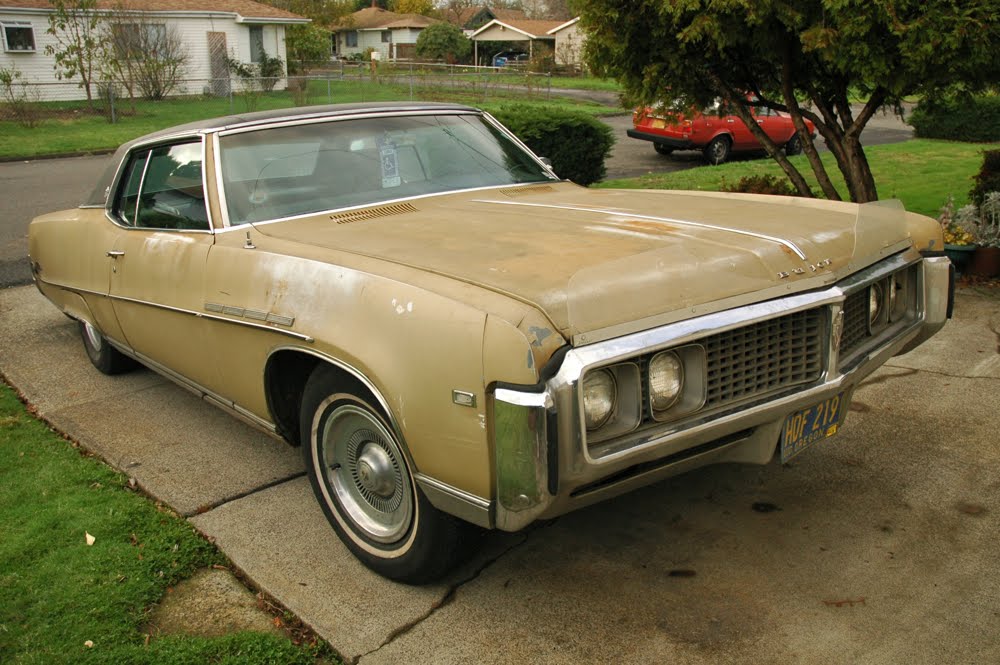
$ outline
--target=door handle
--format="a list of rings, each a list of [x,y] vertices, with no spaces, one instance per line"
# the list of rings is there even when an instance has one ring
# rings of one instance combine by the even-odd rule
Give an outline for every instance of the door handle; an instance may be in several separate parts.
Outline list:
[[[110,250],[107,252],[107,256],[112,258],[116,258],[125,254],[125,252],[121,250]]]

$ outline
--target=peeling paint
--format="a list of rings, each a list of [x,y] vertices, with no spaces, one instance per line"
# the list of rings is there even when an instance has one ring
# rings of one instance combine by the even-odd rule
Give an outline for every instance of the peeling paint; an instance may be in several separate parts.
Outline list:
[[[479,424],[481,428],[481,429],[485,430],[486,428],[486,418],[485,414],[479,414]]]
[[[400,301],[394,298],[391,302],[391,305],[396,313],[396,314],[401,315],[405,313],[412,313],[414,308],[413,302],[411,301],[407,302],[405,305]]]
[[[534,369],[534,358],[531,349],[528,349],[527,356],[527,365],[528,369]]]
[[[535,326],[531,326],[528,332],[536,338],[530,344],[535,347],[541,347],[545,339],[552,335],[553,331],[547,328],[542,328]]]

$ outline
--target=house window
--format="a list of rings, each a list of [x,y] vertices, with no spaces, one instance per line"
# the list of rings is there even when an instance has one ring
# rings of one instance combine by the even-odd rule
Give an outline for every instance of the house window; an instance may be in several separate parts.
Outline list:
[[[33,29],[29,23],[23,22],[6,22],[2,24],[3,40],[6,52],[34,52],[36,51]]]
[[[170,47],[166,25],[162,24],[127,23],[111,24],[110,34],[111,38],[111,44],[117,56],[140,59],[147,56],[158,59],[168,56],[167,52]]]
[[[265,55],[263,35],[263,26],[249,26],[250,36],[250,50],[251,62],[255,63],[259,63],[264,59]]]
[[[391,31],[387,30],[383,30],[381,33],[381,43],[392,43],[392,35]]]
[[[345,42],[347,47],[358,47],[358,31],[347,31],[345,34]]]

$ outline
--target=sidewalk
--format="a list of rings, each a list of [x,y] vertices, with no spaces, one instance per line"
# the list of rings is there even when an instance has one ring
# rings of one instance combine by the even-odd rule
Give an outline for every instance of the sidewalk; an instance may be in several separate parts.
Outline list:
[[[959,296],[955,319],[940,334],[911,355],[897,358],[860,388],[843,433],[782,467],[723,466],[703,469],[559,519],[522,534],[489,534],[482,554],[441,584],[409,588],[377,577],[354,560],[330,530],[312,496],[298,451],[255,431],[147,370],[119,377],[102,376],[87,362],[75,326],[29,286],[0,291],[0,371],[52,425],[134,478],[146,491],[174,508],[214,541],[253,581],[303,619],[349,661],[365,663],[510,663],[653,662],[994,663],[1000,661],[1000,560],[996,555],[1000,494],[1000,297],[968,290]]]

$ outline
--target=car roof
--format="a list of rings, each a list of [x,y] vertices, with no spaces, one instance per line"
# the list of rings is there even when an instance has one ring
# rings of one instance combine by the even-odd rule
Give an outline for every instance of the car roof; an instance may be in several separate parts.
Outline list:
[[[108,167],[83,205],[88,206],[105,206],[106,194],[124,157],[134,146],[171,137],[262,125],[285,120],[325,118],[368,113],[374,115],[412,111],[438,110],[444,112],[479,112],[479,109],[457,104],[418,102],[374,102],[321,105],[278,109],[210,118],[171,127],[141,136],[122,144],[115,153]]]

